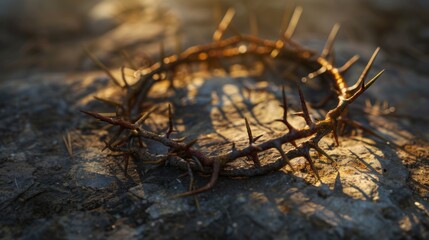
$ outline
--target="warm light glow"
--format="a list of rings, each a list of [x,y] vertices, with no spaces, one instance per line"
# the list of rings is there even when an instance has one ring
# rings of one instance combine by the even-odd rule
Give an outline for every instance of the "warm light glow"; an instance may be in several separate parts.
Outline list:
[[[240,45],[238,48],[239,53],[243,54],[247,52],[247,46],[245,45]]]
[[[208,58],[208,54],[206,53],[200,53],[198,56],[199,59],[203,61],[207,59]]]
[[[279,52],[279,50],[275,49],[271,52],[271,57],[274,58],[278,56]]]
[[[160,79],[160,75],[159,74],[154,74],[152,77],[154,81],[155,79],[155,81]]]

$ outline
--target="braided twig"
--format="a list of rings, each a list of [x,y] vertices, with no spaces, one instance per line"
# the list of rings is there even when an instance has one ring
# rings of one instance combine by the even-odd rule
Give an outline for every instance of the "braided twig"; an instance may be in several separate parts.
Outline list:
[[[229,10],[220,24],[213,36],[214,41],[208,44],[191,47],[181,53],[167,57],[162,57],[160,61],[143,70],[137,71],[135,75],[139,75],[139,80],[133,84],[129,84],[123,75],[124,84],[122,84],[109,73],[116,85],[120,85],[127,93],[121,103],[103,99],[100,100],[117,108],[116,117],[108,117],[98,113],[82,111],[88,115],[115,126],[119,126],[119,130],[105,146],[111,150],[126,153],[148,164],[161,164],[168,161],[170,165],[178,167],[186,171],[195,171],[211,174],[211,178],[206,185],[195,190],[191,190],[177,196],[187,196],[205,191],[213,187],[219,175],[230,176],[250,176],[261,175],[281,169],[287,164],[293,169],[290,160],[299,157],[304,157],[310,165],[317,178],[321,179],[310,155],[311,148],[331,160],[332,159],[318,144],[322,138],[332,132],[338,144],[336,129],[347,107],[361,95],[379,78],[383,70],[365,84],[365,80],[379,50],[377,48],[354,86],[348,87],[342,74],[358,59],[357,55],[352,58],[341,67],[334,67],[332,49],[339,25],[335,25],[321,54],[305,48],[291,39],[302,10],[297,8],[287,29],[281,39],[274,41],[262,39],[252,35],[236,35],[226,39],[222,39],[224,33],[228,28],[234,14],[233,10]],[[149,116],[155,109],[151,109],[137,118],[141,106],[145,101],[153,85],[158,81],[165,80],[161,76],[169,76],[170,84],[174,89],[172,78],[180,66],[196,63],[229,58],[252,56],[261,60],[269,58],[275,61],[292,61],[314,71],[302,80],[306,80],[321,75],[332,83],[333,91],[323,103],[336,98],[337,105],[328,111],[322,120],[314,121],[309,113],[303,92],[297,84],[302,112],[298,114],[303,117],[306,124],[305,128],[297,129],[287,119],[288,107],[285,91],[282,91],[282,118],[275,120],[283,123],[289,130],[277,138],[261,141],[259,136],[254,136],[249,122],[244,119],[249,141],[248,146],[240,149],[233,148],[228,154],[210,155],[194,147],[196,140],[185,143],[183,139],[171,139],[171,134],[174,130],[171,105],[168,109],[169,126],[166,134],[160,134],[143,128],[142,125]],[[153,154],[142,144],[146,140],[153,140],[169,148],[168,152],[164,154]],[[278,151],[281,157],[275,161],[264,165],[260,162],[258,154],[273,148]],[[225,168],[228,164],[242,157],[246,157],[253,161],[253,166],[248,168]],[[285,153],[283,146],[289,143],[295,147]],[[92,57],[104,70],[108,69]],[[297,140],[301,140],[300,145],[296,144]],[[125,131],[125,137],[119,138]]]

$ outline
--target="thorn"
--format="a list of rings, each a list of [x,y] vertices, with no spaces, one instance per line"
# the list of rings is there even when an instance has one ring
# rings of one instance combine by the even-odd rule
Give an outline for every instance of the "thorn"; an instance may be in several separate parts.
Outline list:
[[[344,65],[339,68],[338,67],[338,71],[341,73],[344,73],[359,59],[359,55],[355,55],[347,61]]]
[[[128,129],[137,129],[137,127],[133,124],[127,121],[121,120],[123,119],[118,119],[104,116],[98,113],[86,111],[84,110],[79,110],[82,112],[95,118],[100,120],[114,125],[118,125]]]
[[[231,22],[235,14],[235,10],[233,8],[229,8],[221,21],[218,26],[216,30],[213,35],[213,39],[214,41],[218,41],[222,38],[225,31],[227,29]]]
[[[284,161],[289,165],[292,170],[292,172],[296,172],[295,171],[294,167],[291,164],[289,159],[286,155],[281,146],[281,144],[277,143],[275,145],[276,150],[277,149],[281,156]]]
[[[131,139],[131,135],[127,135],[129,136],[126,136],[121,139],[120,139],[112,144],[112,148],[115,147],[122,145],[122,144]],[[110,148],[109,148],[109,149],[113,150]]]
[[[284,34],[284,38],[286,39],[290,39],[293,35],[296,29],[296,27],[298,23],[302,13],[303,9],[301,6],[297,6],[299,7],[296,7],[293,13],[290,21],[286,30]]]
[[[315,168],[314,163],[311,158],[309,154],[310,153],[307,153],[302,156],[309,162],[310,166],[316,177],[320,182],[322,182],[320,177],[318,173],[318,170]]]
[[[253,145],[252,144],[254,140],[252,134],[252,132],[250,126],[246,117],[243,119],[245,119],[245,123],[248,136],[249,140],[249,145]]]
[[[254,152],[250,154],[250,156],[253,162],[256,167],[261,167],[260,159],[259,158],[257,152]]]
[[[106,143],[105,147],[101,150],[103,151],[116,141],[125,129],[126,128],[120,127],[113,137],[108,141],[110,142],[104,142]]]
[[[183,149],[186,151],[194,145],[198,140],[199,139],[194,139],[192,140],[188,143],[185,145]]]
[[[392,142],[385,138],[381,135],[367,127],[366,127],[360,123],[356,121],[349,119],[343,119],[344,122],[351,125],[352,126],[356,128],[358,128],[369,134],[374,136],[385,142],[385,143],[389,145]]]
[[[374,62],[376,57],[378,54],[380,50],[380,49],[378,46],[372,55],[365,68],[361,74],[357,82],[352,86],[348,88],[349,93],[350,92],[353,92],[359,89],[359,88],[363,88],[365,85],[365,79]]]
[[[361,75],[358,81],[359,83],[359,81],[363,82],[360,84],[363,86],[365,86],[365,79],[371,68],[372,67],[376,57],[378,54],[381,48],[377,47],[367,64],[367,65]]]
[[[312,142],[311,147],[314,149],[320,154],[321,154],[327,158],[333,163],[335,162],[335,160],[321,148],[316,144],[318,143],[313,143]]]
[[[301,104],[303,117],[305,119],[306,123],[309,127],[313,126],[313,123],[309,114],[308,110],[304,97],[303,93],[298,83],[297,85]]]
[[[107,141],[104,141],[105,145],[105,149],[106,148],[113,152],[122,152],[126,154],[130,154],[128,153],[130,152],[122,148],[118,147],[120,145],[129,139],[129,136],[128,136],[124,138],[113,144],[113,145],[108,143]]]
[[[100,114],[96,113],[83,110],[79,110],[82,112],[86,114],[101,120],[103,119],[103,121],[105,117]]]
[[[112,117],[117,117],[117,113],[115,112],[103,112],[101,113],[102,112],[98,113],[100,115],[105,117],[109,117],[114,118]]]
[[[122,88],[121,84],[120,83],[113,75],[109,69],[85,47],[83,47],[83,49],[86,54],[99,68],[103,70],[116,85]]]
[[[236,147],[236,146],[235,142],[232,142],[231,150],[229,151],[233,152],[237,150]]]
[[[289,131],[293,131],[294,130],[293,126],[289,123],[287,119],[288,107],[287,99],[285,91],[285,87],[283,85],[282,88],[282,104],[280,105],[283,109],[283,114],[282,119],[278,119],[274,121],[276,121],[283,122],[281,123],[285,124]]]
[[[253,142],[254,143],[264,135],[262,134],[256,137],[254,137]]]
[[[174,132],[173,125],[173,119],[171,105],[172,104],[168,104],[168,115],[169,127],[166,134],[166,137],[169,138],[171,134],[172,133]]]
[[[261,165],[257,152],[258,151],[260,151],[260,148],[257,147],[252,145],[254,143],[261,137],[262,137],[262,135],[256,136],[258,137],[253,138],[251,129],[249,124],[247,118],[244,118],[248,135],[249,140],[249,144],[253,149],[252,153],[250,153],[249,157],[251,158],[253,162],[256,167],[260,167]]]
[[[381,75],[385,72],[385,69],[382,70],[377,74],[369,81],[368,82],[364,87],[364,89],[368,89]]]
[[[326,72],[327,70],[326,68],[322,66],[322,67],[315,71],[308,74],[306,78],[305,76],[306,81],[308,79],[312,79],[317,77]]]
[[[153,107],[148,111],[143,114],[142,115],[135,123],[135,125],[139,126],[144,123],[147,118],[149,118],[150,114],[151,114],[159,108],[156,106]]]
[[[125,72],[125,68],[123,65],[121,68],[121,73],[122,79],[124,83],[124,86],[127,88],[129,88],[129,85],[126,79]]]
[[[283,112],[283,119],[286,123],[287,122],[287,118],[288,106],[287,99],[285,91],[285,88],[283,84],[282,89],[282,106],[284,111]]]
[[[352,102],[358,97],[367,89],[383,74],[385,70],[383,69],[377,74],[365,85],[362,85],[364,84],[362,81],[362,84],[360,88],[359,87],[358,91],[353,94],[350,98],[346,99],[346,101],[350,103]]]
[[[321,55],[322,58],[326,58],[332,54],[333,46],[333,44],[335,40],[337,35],[340,28],[340,24],[338,23],[336,23],[333,27],[328,37],[328,39],[321,54]]]
[[[118,107],[122,108],[121,103],[113,100],[101,98],[101,97],[94,96],[94,100],[95,99],[102,102],[112,106]]]

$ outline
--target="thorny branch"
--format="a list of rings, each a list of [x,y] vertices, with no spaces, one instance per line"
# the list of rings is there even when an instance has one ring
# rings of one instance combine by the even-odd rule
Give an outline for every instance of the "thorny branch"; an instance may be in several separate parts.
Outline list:
[[[207,44],[191,47],[181,53],[166,57],[161,46],[161,60],[143,69],[138,70],[135,75],[139,76],[138,82],[132,84],[128,83],[123,76],[123,85],[109,72],[105,66],[89,53],[90,57],[109,75],[116,85],[121,86],[127,93],[122,103],[103,99],[99,100],[116,107],[117,111],[114,117],[82,110],[86,114],[114,126],[120,126],[118,130],[106,145],[110,150],[125,153],[146,164],[164,164],[167,160],[169,165],[178,167],[186,171],[194,171],[211,175],[209,182],[202,187],[194,189],[191,184],[189,191],[176,196],[188,196],[208,190],[214,186],[219,175],[237,177],[247,177],[266,174],[280,169],[288,165],[294,170],[290,160],[299,157],[305,158],[316,176],[320,180],[319,175],[310,154],[311,148],[332,161],[334,160],[318,145],[319,141],[328,134],[332,133],[338,143],[337,132],[338,124],[347,122],[342,120],[345,110],[377,80],[383,72],[383,70],[365,84],[365,80],[379,50],[377,48],[357,82],[352,87],[348,87],[342,75],[359,57],[354,56],[341,67],[335,67],[333,57],[333,44],[340,26],[335,25],[321,54],[305,48],[291,40],[303,8],[298,7],[295,11],[288,27],[279,40],[275,41],[265,40],[253,35],[245,35],[237,34],[229,38],[222,39],[231,22],[235,12],[229,9],[213,35],[213,42]],[[321,74],[330,81],[334,89],[327,100],[337,99],[337,106],[328,111],[323,120],[314,121],[310,116],[303,92],[298,84],[298,92],[302,111],[296,114],[304,118],[306,125],[302,130],[295,127],[287,120],[288,105],[284,87],[282,91],[282,118],[275,120],[282,122],[287,128],[287,132],[276,138],[261,141],[259,136],[253,136],[250,124],[246,118],[244,119],[249,141],[248,146],[240,149],[235,148],[235,143],[232,150],[226,154],[216,155],[203,152],[194,146],[198,139],[185,143],[183,139],[175,139],[171,138],[174,128],[172,107],[168,105],[168,128],[166,133],[158,133],[145,129],[142,125],[156,109],[155,107],[143,114],[139,113],[142,105],[147,102],[147,97],[154,83],[164,80],[163,76],[170,76],[171,82],[178,68],[196,63],[222,59],[230,59],[247,56],[257,59],[268,59],[280,62],[284,61],[293,62],[313,71],[305,78],[310,79]],[[272,148],[280,153],[280,158],[273,162],[262,165],[257,155]],[[167,153],[161,154],[154,154],[142,143],[142,139],[155,141],[169,148]],[[226,168],[234,161],[243,157],[253,160],[253,166],[248,168]],[[286,152],[282,149],[285,144],[291,144],[294,148]],[[125,137],[119,138],[125,132]],[[297,145],[298,139],[302,142]]]

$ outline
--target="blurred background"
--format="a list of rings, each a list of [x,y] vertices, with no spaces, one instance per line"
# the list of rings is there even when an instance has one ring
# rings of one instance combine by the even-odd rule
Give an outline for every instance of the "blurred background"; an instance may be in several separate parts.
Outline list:
[[[350,72],[350,76],[358,76],[375,48],[379,45],[382,50],[377,59],[374,72],[386,67],[385,79],[371,88],[368,94],[372,99],[386,101],[395,107],[399,115],[422,119],[426,119],[429,114],[429,108],[425,107],[429,100],[429,90],[427,78],[429,72],[429,0],[412,0],[408,1],[396,0],[327,0],[323,1],[305,0],[295,1],[219,0],[212,1],[194,0],[10,0],[3,0],[0,4],[0,78],[2,80],[20,79],[28,82],[35,73],[83,73],[99,69],[84,53],[83,46],[87,48],[112,70],[116,71],[127,62],[124,53],[137,65],[141,65],[147,55],[158,60],[162,41],[167,55],[171,54],[190,46],[209,42],[218,23],[228,8],[233,7],[237,10],[231,26],[241,33],[250,33],[250,21],[256,19],[259,36],[270,39],[277,39],[289,20],[295,7],[301,5],[304,10],[293,39],[320,52],[334,23],[341,23],[341,28],[334,46],[337,58],[336,64],[340,65],[355,54],[359,54],[362,58]],[[347,77],[352,83],[358,77]]]
[[[429,0],[412,0],[408,1],[394,0],[333,0],[319,1],[309,0],[295,1],[219,0],[213,1],[191,0],[23,0],[2,0],[0,4],[0,49],[1,69],[9,71],[28,69],[42,69],[52,71],[72,71],[94,67],[84,59],[82,49],[83,44],[111,66],[120,66],[122,60],[117,57],[122,50],[127,50],[132,56],[142,52],[151,55],[157,54],[158,43],[162,38],[168,51],[174,51],[177,35],[184,46],[207,42],[210,38],[218,20],[224,13],[228,7],[235,7],[237,11],[233,25],[241,32],[249,32],[249,15],[256,16],[261,36],[274,39],[278,36],[281,28],[287,22],[295,6],[300,5],[305,8],[296,35],[297,39],[305,42],[324,41],[334,23],[338,22],[342,24],[339,38],[340,42],[337,46],[341,49],[341,42],[345,42],[359,52],[371,52],[375,46],[381,46],[389,62],[412,67],[417,71],[428,73],[429,54]]]

